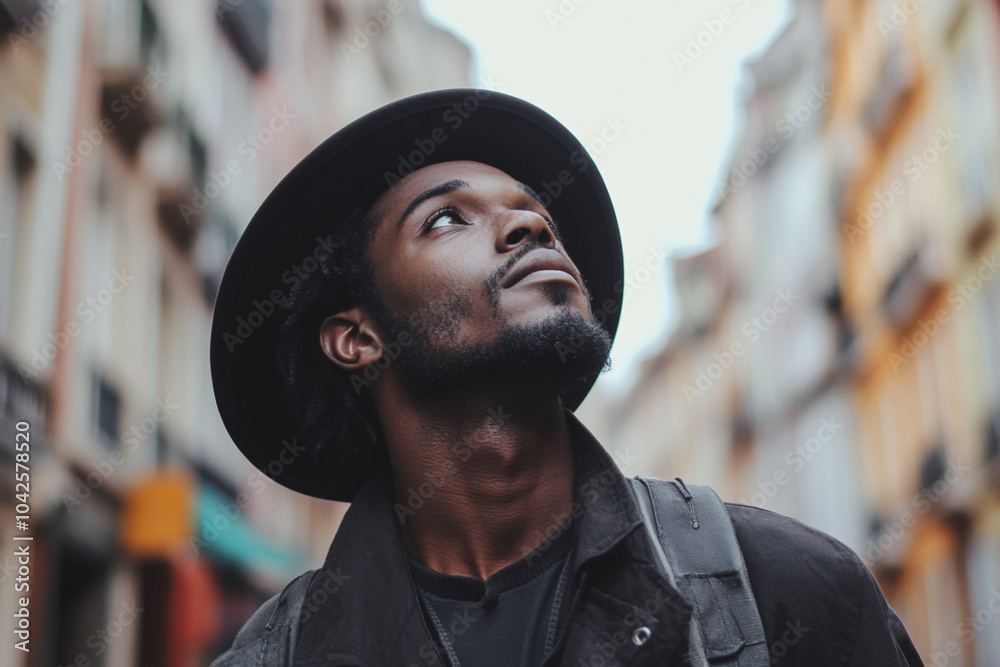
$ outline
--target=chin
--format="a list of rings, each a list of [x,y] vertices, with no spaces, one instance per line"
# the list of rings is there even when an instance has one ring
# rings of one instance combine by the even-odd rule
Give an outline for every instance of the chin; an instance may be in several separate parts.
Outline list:
[[[575,381],[608,367],[611,339],[609,334],[587,314],[565,304],[552,310],[547,316],[524,323],[513,323],[508,319],[502,321],[496,337],[489,341],[478,341],[456,347],[432,345],[426,340],[412,346],[396,360],[397,372],[403,384],[412,395],[421,396],[438,393],[477,389],[490,384],[508,387],[529,387],[533,390],[558,394]]]
[[[606,331],[587,314],[567,306],[559,308],[543,319],[501,331],[500,339],[507,343],[511,365],[528,373],[534,372],[558,381],[560,390],[574,381],[603,369],[608,365],[611,340]]]

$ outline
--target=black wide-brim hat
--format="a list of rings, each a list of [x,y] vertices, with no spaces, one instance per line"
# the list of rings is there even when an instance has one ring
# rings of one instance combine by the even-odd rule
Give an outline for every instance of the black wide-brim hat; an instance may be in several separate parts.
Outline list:
[[[623,260],[618,225],[604,181],[584,147],[557,119],[519,98],[487,90],[453,89],[420,94],[381,107],[339,130],[296,165],[263,202],[239,240],[225,270],[216,301],[211,336],[211,372],[216,400],[225,426],[239,449],[259,470],[286,487],[314,497],[349,501],[374,469],[316,464],[312,457],[298,455],[295,420],[285,406],[284,389],[288,377],[276,367],[275,352],[282,317],[273,303],[289,294],[288,272],[316,250],[317,238],[330,234],[356,206],[367,209],[390,185],[420,167],[447,161],[468,160],[489,164],[536,190],[557,222],[567,252],[580,271],[591,294],[591,307],[612,337],[616,333],[622,300]],[[597,379],[597,372],[565,390],[562,405],[574,411]],[[304,340],[317,340],[321,318],[303,320]]]

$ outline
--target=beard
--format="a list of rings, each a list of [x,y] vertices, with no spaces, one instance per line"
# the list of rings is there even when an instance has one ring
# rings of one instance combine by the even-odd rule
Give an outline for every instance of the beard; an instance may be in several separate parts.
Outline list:
[[[462,322],[473,310],[469,297],[451,296],[407,316],[394,313],[379,294],[372,301],[373,316],[389,341],[399,343],[395,357],[391,362],[404,389],[410,396],[417,399],[493,388],[500,392],[511,391],[558,395],[576,382],[591,378],[610,368],[611,337],[595,317],[589,318],[567,305],[573,287],[562,283],[541,284],[542,291],[557,310],[554,314],[539,321],[518,325],[510,325],[499,311],[500,282],[506,270],[501,269],[484,283],[484,294],[499,324],[497,335],[493,340],[456,345],[454,341]],[[519,253],[504,269],[509,268],[523,253]]]

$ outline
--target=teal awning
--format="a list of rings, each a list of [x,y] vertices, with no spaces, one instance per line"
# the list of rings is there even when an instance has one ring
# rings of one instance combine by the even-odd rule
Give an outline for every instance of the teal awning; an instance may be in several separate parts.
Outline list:
[[[200,484],[196,506],[197,547],[210,557],[235,564],[268,577],[285,579],[301,573],[306,567],[304,556],[297,549],[280,547],[246,520],[245,508],[240,507],[234,500],[208,485]]]

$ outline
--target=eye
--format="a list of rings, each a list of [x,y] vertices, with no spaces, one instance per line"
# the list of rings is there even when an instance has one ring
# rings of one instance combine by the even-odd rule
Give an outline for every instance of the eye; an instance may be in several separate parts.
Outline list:
[[[457,224],[467,224],[456,211],[450,208],[445,208],[434,213],[429,217],[425,227],[427,231],[437,228]]]

